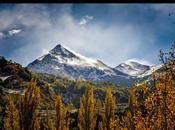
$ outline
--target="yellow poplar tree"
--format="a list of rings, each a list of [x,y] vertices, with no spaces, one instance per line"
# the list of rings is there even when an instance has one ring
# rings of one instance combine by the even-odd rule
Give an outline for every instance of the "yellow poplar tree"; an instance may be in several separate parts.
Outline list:
[[[170,78],[172,78],[169,73],[167,76],[166,74],[159,74],[159,80],[156,80],[154,93],[153,93],[147,98],[145,102],[145,106],[147,107],[148,113],[147,119],[148,125],[152,128],[150,129],[155,129],[170,130],[175,128],[175,82]],[[169,78],[167,77],[168,75],[169,77]]]
[[[52,121],[49,111],[47,106],[46,111],[46,120],[45,129],[48,130],[55,130],[56,129],[53,123],[53,119]]]
[[[56,130],[63,130],[63,117],[64,119],[63,114],[63,107],[62,100],[61,96],[57,95],[59,96],[56,96],[55,101],[56,115]]]
[[[122,117],[120,124],[122,129],[135,130],[135,121],[134,114],[136,110],[137,109],[135,103],[136,105],[136,99],[135,95],[134,90],[130,90],[129,93],[129,97],[128,102],[129,106],[127,110],[125,111],[123,116]]]
[[[9,95],[8,97],[8,103],[7,107],[5,111],[7,115],[4,119],[4,129],[7,130],[19,130],[19,111],[17,110],[15,105],[11,97]]]
[[[110,121],[115,118],[115,112],[116,106],[116,102],[115,98],[112,94],[112,92],[110,88],[108,88],[106,93],[104,106],[104,110],[103,119],[104,125],[106,129],[106,130],[110,130]]]
[[[130,106],[132,114],[132,118],[133,116],[131,123],[132,121],[132,128],[136,130],[140,130],[142,128],[144,130],[150,130],[150,128],[147,124],[146,118],[147,114],[147,110],[145,105],[144,103],[147,98],[150,94],[150,90],[148,85],[144,83],[142,83],[137,89],[133,97],[134,97],[133,103],[132,107]]]
[[[94,130],[94,129],[96,125],[96,113],[95,104],[95,100],[93,92],[93,88],[91,87],[87,87],[86,91],[85,92],[85,96],[84,94],[82,98],[80,98],[80,106],[78,116],[78,126],[80,130]]]
[[[38,130],[40,125],[39,126],[40,122],[40,118],[38,113],[37,110],[39,106],[40,102],[40,89],[36,86],[37,82],[36,83],[36,78],[32,78],[31,82],[29,84],[24,96],[23,95],[20,99],[19,107],[20,119],[20,129],[23,130]]]
[[[105,130],[103,124],[103,122],[101,120],[98,125],[98,130]]]
[[[57,95],[59,96],[56,96],[55,101],[56,115],[56,130],[69,130],[70,120],[70,114],[69,112],[62,102],[62,100],[61,96]]]
[[[146,99],[145,104],[146,107],[148,111],[147,122],[151,129],[171,130],[175,129],[175,44],[173,44],[169,52],[167,53],[163,53],[160,49],[160,60],[163,64],[163,72],[155,73],[153,76],[154,84],[154,88],[155,88],[152,94]]]

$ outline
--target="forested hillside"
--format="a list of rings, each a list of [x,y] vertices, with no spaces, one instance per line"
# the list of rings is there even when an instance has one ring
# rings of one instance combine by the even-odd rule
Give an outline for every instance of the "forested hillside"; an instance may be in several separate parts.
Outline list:
[[[70,80],[66,78],[60,78],[53,75],[39,74],[32,73],[27,71],[28,70],[22,72],[24,73],[28,72],[28,75],[32,75],[31,81],[21,78],[21,84],[25,83],[25,85],[20,86],[15,89],[24,89],[24,93],[9,93],[9,91],[4,91],[4,88],[9,89],[13,89],[13,88],[6,87],[6,80],[2,80],[1,83],[0,109],[1,113],[0,117],[1,129],[6,130],[138,130],[142,129],[147,130],[175,130],[175,60],[174,53],[175,47],[174,45],[168,53],[164,53],[160,50],[160,60],[164,65],[163,70],[152,74],[152,83],[146,81],[130,88],[115,85],[109,82],[104,82],[96,83],[88,81],[76,80]],[[18,70],[13,73],[9,73],[8,75],[19,75]],[[7,76],[4,72],[2,75]]]

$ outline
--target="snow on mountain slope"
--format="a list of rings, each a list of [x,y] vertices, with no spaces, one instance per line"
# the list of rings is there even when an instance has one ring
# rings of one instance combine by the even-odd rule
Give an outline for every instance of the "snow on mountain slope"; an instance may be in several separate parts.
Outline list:
[[[44,60],[42,59],[49,55],[54,58],[56,58],[54,59],[60,63],[62,63],[74,66],[81,66],[92,67],[96,67],[102,70],[108,69],[109,70],[111,69],[106,65],[100,61],[98,60],[93,59],[86,57],[74,52],[72,52],[67,49],[61,45],[60,44],[55,47],[55,48],[50,51],[49,50],[49,54],[47,54],[37,59],[40,61]]]
[[[159,64],[161,65],[156,65],[149,67],[151,68],[140,75],[136,76],[139,78],[142,78],[148,76],[149,76],[154,72],[158,70],[163,67],[163,64]]]
[[[61,77],[67,77],[70,79],[79,79],[83,80],[100,81],[109,81],[114,83],[118,85],[132,86],[139,78],[139,80],[144,78],[142,77],[148,76],[155,70],[159,69],[161,66],[160,67],[156,66],[152,67],[147,65],[145,65],[133,60],[129,60],[121,64],[114,68],[112,68],[108,66],[101,61],[83,56],[59,44],[56,47],[49,51],[49,53],[42,56],[35,60],[27,66],[30,69],[36,72],[43,73],[45,73],[57,75]]]
[[[32,70],[36,72],[53,74],[56,75],[64,77],[67,77],[71,79],[94,80],[92,81],[109,81],[116,82],[122,84],[122,85],[126,83],[126,80],[130,79],[130,76],[127,75],[112,68],[106,65],[101,61],[89,58],[86,57],[76,53],[77,52],[70,51],[70,49],[66,49],[66,48],[59,44],[57,46],[50,51],[48,52],[50,53],[43,55],[45,56],[40,57],[28,65],[27,67]],[[118,80],[122,78],[122,80]]]
[[[146,65],[144,65],[133,60],[127,60],[129,61],[124,61],[126,62],[122,63],[116,67],[115,68],[115,69],[131,76],[137,76],[144,73],[146,71],[150,69],[150,66]]]

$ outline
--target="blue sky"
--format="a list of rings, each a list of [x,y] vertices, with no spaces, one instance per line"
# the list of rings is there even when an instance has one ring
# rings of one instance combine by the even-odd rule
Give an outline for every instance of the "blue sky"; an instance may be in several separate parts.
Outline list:
[[[175,38],[175,32],[174,34],[175,24],[172,23],[175,21],[174,11],[175,13],[175,4],[106,4],[0,4],[0,54],[25,66],[40,56],[47,53],[51,49],[58,44],[61,44],[85,56],[100,60],[110,66],[114,67],[123,62],[129,59],[134,59],[145,64],[159,64],[158,53],[160,49],[167,51],[170,47]],[[172,15],[168,16],[170,12]]]

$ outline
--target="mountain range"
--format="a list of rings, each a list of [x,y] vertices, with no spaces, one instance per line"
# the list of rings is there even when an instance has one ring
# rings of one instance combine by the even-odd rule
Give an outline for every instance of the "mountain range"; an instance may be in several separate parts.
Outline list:
[[[109,81],[115,84],[120,85],[127,86],[131,86],[146,77],[149,77],[152,73],[153,72],[161,68],[163,66],[161,65],[153,66],[145,65],[135,61],[131,60],[124,62],[113,68],[107,65],[101,61],[99,60],[89,58],[76,53],[75,52],[68,49],[60,44],[56,46],[46,54],[40,57],[29,64],[27,65],[27,69],[28,68],[35,72],[51,74],[63,77],[66,77],[73,80],[79,79],[84,80],[88,80],[97,82],[102,81]]]

